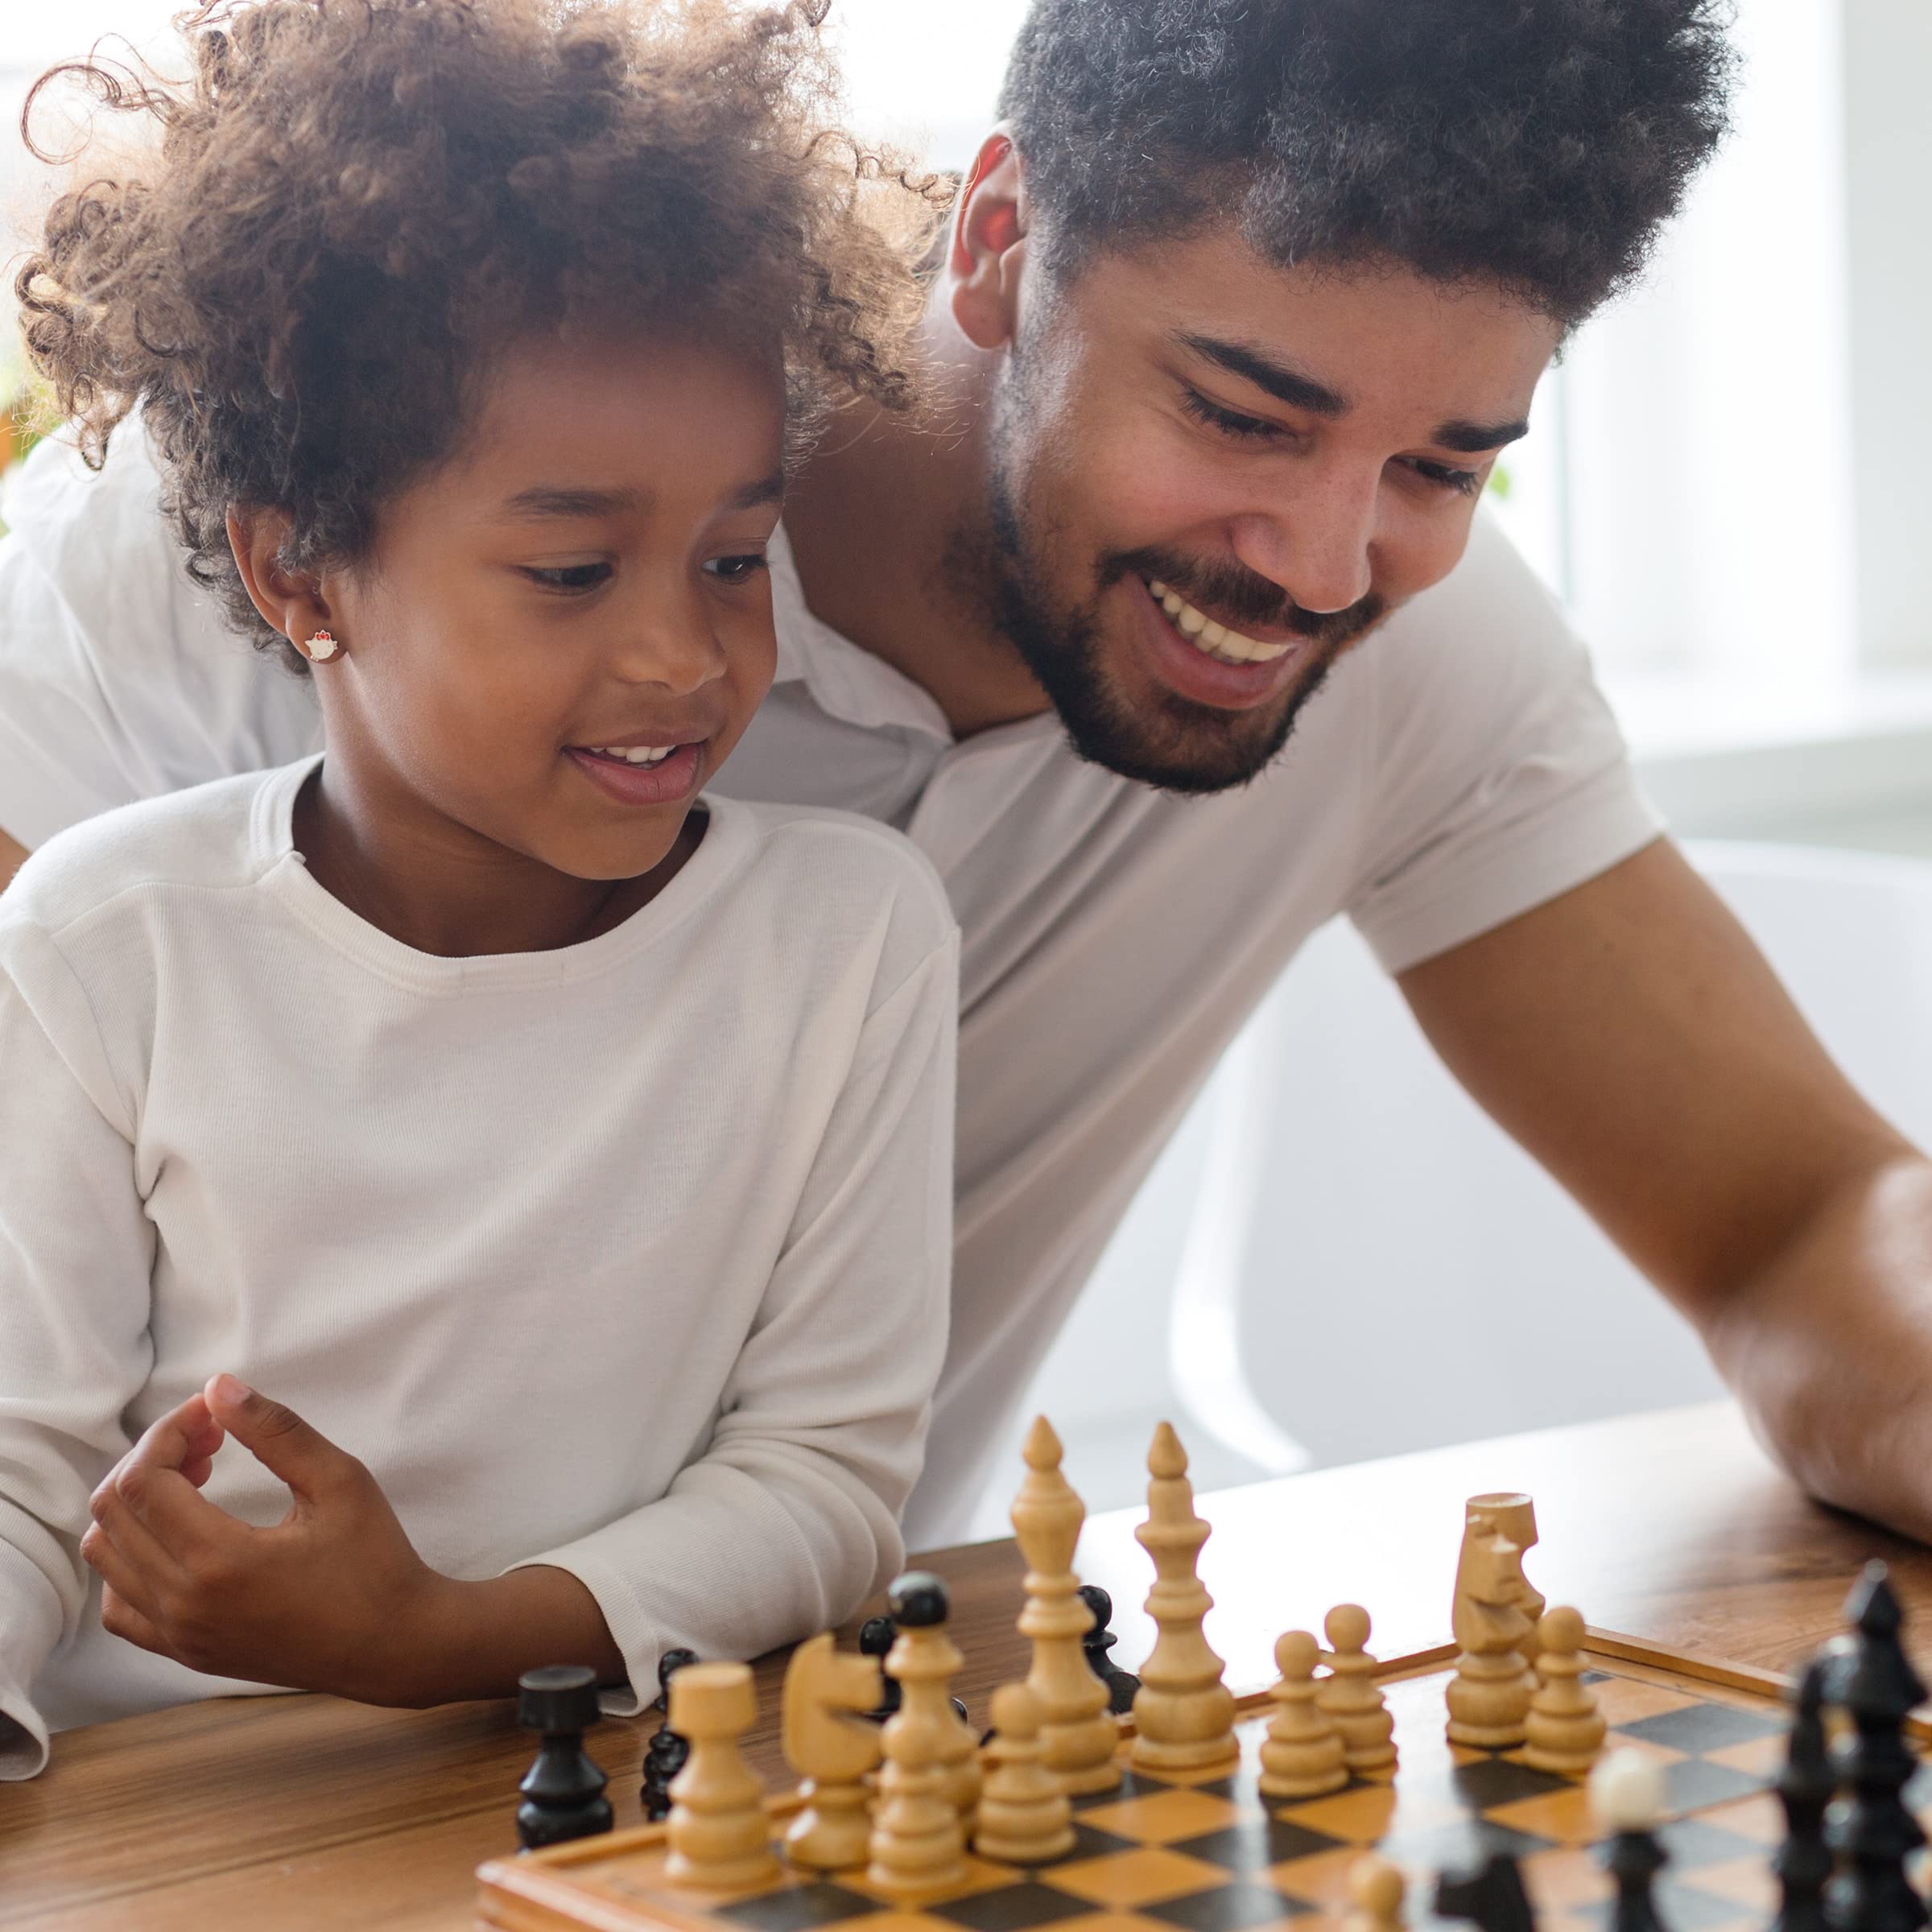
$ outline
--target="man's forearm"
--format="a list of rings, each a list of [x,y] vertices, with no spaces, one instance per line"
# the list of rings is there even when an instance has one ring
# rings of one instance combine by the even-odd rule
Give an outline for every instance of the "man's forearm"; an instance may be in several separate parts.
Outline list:
[[[1932,1541],[1932,1161],[1903,1153],[1836,1189],[1771,1260],[1703,1324],[1707,1342],[1765,1444],[1812,1494],[1923,1540]]]
[[[15,873],[28,856],[27,849],[8,836],[3,830],[0,830],[0,892],[4,890]]]

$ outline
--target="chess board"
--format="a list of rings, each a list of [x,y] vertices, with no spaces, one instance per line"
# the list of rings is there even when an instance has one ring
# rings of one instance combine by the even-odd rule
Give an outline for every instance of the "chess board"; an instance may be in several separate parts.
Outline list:
[[[1448,1648],[1386,1664],[1378,1673],[1395,1719],[1399,1767],[1317,1800],[1265,1802],[1256,1787],[1259,1745],[1270,1708],[1264,1694],[1240,1700],[1241,1762],[1232,1773],[1155,1777],[1129,1769],[1118,1790],[1074,1800],[1076,1844],[1068,1857],[1031,1872],[969,1859],[965,1882],[910,1909],[889,1903],[857,1871],[824,1876],[795,1871],[744,1893],[703,1893],[671,1886],[665,1876],[665,1827],[647,1826],[486,1864],[479,1873],[481,1922],[520,1932],[593,1927],[609,1932],[1331,1932],[1342,1922],[1348,1868],[1370,1848],[1403,1868],[1410,1881],[1406,1919],[1415,1929],[1438,1926],[1427,1908],[1435,1871],[1495,1848],[1516,1855],[1542,1932],[1602,1932],[1612,1887],[1589,1849],[1594,1835],[1581,1782],[1530,1769],[1519,1756],[1451,1747],[1443,1737],[1444,1702],[1454,1653]],[[1673,1655],[1597,1632],[1587,1645],[1587,1676],[1610,1727],[1606,1748],[1630,1745],[1664,1766],[1668,1821],[1659,1835],[1671,1859],[1658,1883],[1659,1907],[1674,1932],[1760,1932],[1777,1900],[1769,1863],[1783,1835],[1783,1812],[1768,1788],[1782,1764],[1786,1719],[1780,1679]],[[798,1804],[790,1798],[770,1805],[775,1840]],[[1932,1770],[1912,1795],[1932,1809]]]

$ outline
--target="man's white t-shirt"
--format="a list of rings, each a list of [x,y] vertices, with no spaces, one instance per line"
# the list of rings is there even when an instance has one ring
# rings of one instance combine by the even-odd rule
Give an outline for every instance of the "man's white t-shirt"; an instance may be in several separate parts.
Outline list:
[[[894,1573],[946,1333],[958,937],[939,881],[901,838],[848,816],[716,799],[699,848],[657,898],[609,932],[558,951],[459,959],[423,955],[365,922],[315,881],[291,842],[291,808],[312,760],[130,807],[57,836],[0,900],[0,1778],[31,1774],[53,1730],[243,1689],[107,1635],[96,1579],[76,1554],[92,1491],[138,1435],[224,1369],[283,1401],[371,1469],[421,1557],[443,1575],[479,1580],[532,1563],[572,1571],[598,1602],[634,1687],[610,1703],[634,1713],[667,1646],[745,1658],[843,1620]],[[217,1456],[205,1495],[246,1522],[279,1521],[287,1492],[233,1444]]]
[[[1391,972],[1450,948],[1600,873],[1655,838],[1660,824],[1635,786],[1619,732],[1558,609],[1487,518],[1479,516],[1463,561],[1337,667],[1278,762],[1248,786],[1203,799],[1162,795],[1079,761],[1051,714],[956,741],[928,693],[811,615],[782,544],[774,559],[779,663],[774,689],[720,777],[720,789],[743,798],[844,807],[903,829],[939,869],[964,931],[952,1331],[923,1478],[906,1521],[915,1547],[960,1536],[1009,1413],[1158,1152],[1235,1032],[1308,935],[1338,913],[1352,917]],[[319,722],[307,687],[259,663],[186,580],[160,517],[152,460],[138,431],[118,438],[103,475],[89,474],[69,451],[43,444],[16,474],[0,510],[14,531],[0,547],[0,827],[29,845],[89,812],[199,779],[291,759],[319,743]]]

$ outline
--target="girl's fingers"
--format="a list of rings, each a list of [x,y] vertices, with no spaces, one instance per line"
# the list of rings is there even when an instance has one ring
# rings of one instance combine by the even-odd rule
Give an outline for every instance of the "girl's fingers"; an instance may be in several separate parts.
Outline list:
[[[81,1538],[80,1550],[85,1561],[101,1577],[105,1588],[120,1598],[129,1608],[139,1608],[154,1603],[154,1581],[149,1574],[131,1559],[98,1523],[91,1524]]]
[[[177,1578],[182,1567],[171,1551],[128,1501],[122,1486],[128,1466],[125,1462],[97,1488],[89,1503],[94,1526],[134,1571],[156,1584]],[[126,1485],[138,1496],[147,1472],[141,1472]]]
[[[173,1654],[154,1624],[140,1611],[110,1587],[103,1587],[101,1612],[102,1626],[109,1633],[157,1654],[170,1657]]]

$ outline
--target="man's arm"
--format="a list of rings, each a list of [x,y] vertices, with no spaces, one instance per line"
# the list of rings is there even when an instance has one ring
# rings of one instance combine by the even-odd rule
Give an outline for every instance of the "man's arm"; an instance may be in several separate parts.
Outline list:
[[[13,840],[3,831],[0,831],[0,891],[3,891],[28,855],[26,848]]]
[[[1474,1097],[1566,1187],[1698,1328],[1769,1446],[1814,1494],[1932,1539],[1932,1164],[1874,1112],[1833,1065],[1747,935],[1674,846],[1661,840],[1579,889],[1401,975],[1402,989],[1437,1051]]]

